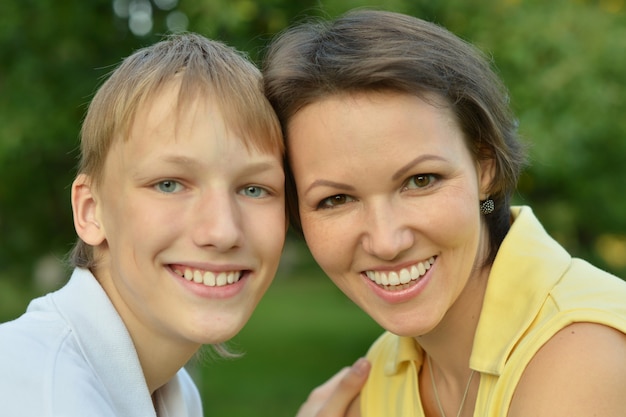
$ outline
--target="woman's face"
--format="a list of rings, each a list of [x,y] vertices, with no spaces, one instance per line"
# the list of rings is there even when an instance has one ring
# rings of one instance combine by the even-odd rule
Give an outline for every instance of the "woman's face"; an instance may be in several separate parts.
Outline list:
[[[395,93],[362,93],[331,96],[304,107],[293,117],[288,126],[289,156],[297,188],[302,227],[306,241],[316,261],[342,291],[387,330],[403,336],[420,336],[434,329],[460,298],[476,295],[463,289],[481,265],[488,247],[486,227],[479,212],[479,200],[485,199],[493,171],[492,162],[477,163],[468,150],[462,133],[451,110],[434,97],[428,102],[414,96]]]

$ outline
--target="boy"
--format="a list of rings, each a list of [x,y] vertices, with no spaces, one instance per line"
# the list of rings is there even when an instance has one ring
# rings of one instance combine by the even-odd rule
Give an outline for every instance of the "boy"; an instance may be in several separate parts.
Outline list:
[[[75,227],[79,238],[70,258],[75,269],[69,282],[58,291],[33,301],[24,316],[0,326],[0,403],[5,416],[203,416],[198,392],[183,366],[203,344],[219,344],[231,338],[242,328],[276,273],[286,231],[283,187],[282,142],[279,124],[261,89],[259,71],[233,49],[194,34],[177,35],[137,52],[125,59],[98,91],[89,107],[81,133],[81,162],[71,195]]]

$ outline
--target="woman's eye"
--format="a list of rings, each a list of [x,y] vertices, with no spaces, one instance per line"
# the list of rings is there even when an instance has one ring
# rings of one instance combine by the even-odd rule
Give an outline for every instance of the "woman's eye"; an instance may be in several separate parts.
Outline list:
[[[250,185],[252,186],[247,186],[242,189],[241,192],[246,196],[254,198],[261,198],[266,196],[270,193],[267,190],[259,186],[258,186]]]
[[[327,198],[323,200],[319,203],[318,208],[331,208],[335,207],[340,206],[349,202],[354,201],[352,198],[344,194],[338,194]]]
[[[165,193],[172,193],[181,191],[183,187],[178,181],[170,180],[159,181],[155,186],[155,188],[159,191]]]
[[[420,174],[412,176],[408,181],[406,188],[409,189],[418,189],[427,187],[431,185],[435,182],[436,178],[435,174]]]

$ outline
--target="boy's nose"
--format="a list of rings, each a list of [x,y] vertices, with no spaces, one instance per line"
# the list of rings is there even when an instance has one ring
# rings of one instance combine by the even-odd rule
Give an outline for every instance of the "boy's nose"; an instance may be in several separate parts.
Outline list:
[[[203,199],[202,203],[196,208],[195,219],[192,230],[194,243],[199,246],[208,247],[212,247],[220,251],[226,251],[238,246],[241,244],[242,234],[240,216],[236,201],[227,195],[220,194]]]

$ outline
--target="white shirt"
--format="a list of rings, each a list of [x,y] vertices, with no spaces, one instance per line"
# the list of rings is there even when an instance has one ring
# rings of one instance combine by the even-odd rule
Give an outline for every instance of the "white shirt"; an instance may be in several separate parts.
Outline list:
[[[13,321],[0,325],[0,414],[4,417],[153,417],[157,416],[133,343],[123,322],[104,291],[89,270],[76,269],[68,283],[58,291],[32,301],[25,314]],[[182,368],[169,382],[154,393],[160,417],[202,417],[202,408],[198,391],[187,372]]]

